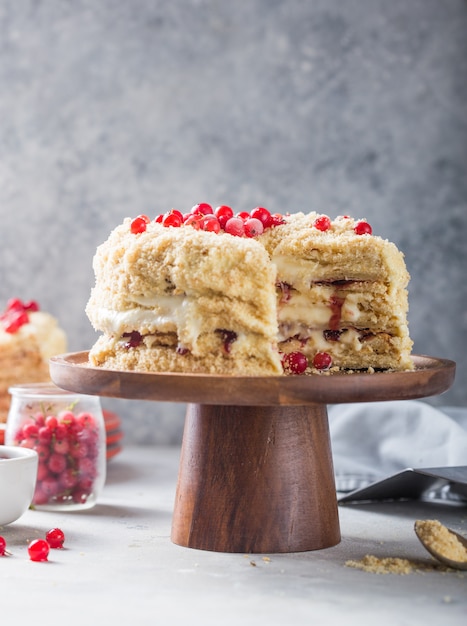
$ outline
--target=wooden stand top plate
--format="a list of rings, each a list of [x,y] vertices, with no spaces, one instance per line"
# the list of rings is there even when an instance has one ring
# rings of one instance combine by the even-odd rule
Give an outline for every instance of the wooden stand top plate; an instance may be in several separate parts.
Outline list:
[[[215,405],[250,406],[299,406],[361,402],[387,401],[419,398],[441,394],[452,385],[455,375],[455,363],[449,360],[420,355],[413,355],[415,370],[401,372],[349,373],[324,373],[308,376],[286,376],[252,377],[175,373],[147,373],[106,369],[93,367],[88,364],[88,352],[76,352],[53,357],[50,361],[50,372],[53,382],[61,388],[78,393],[118,398]]]
[[[226,552],[261,553],[312,550],[329,547],[341,541],[326,406],[331,403],[364,402],[411,399],[443,393],[451,386],[455,372],[455,362],[424,356],[414,356],[415,367],[413,371],[399,372],[318,374],[310,376],[243,377],[194,374],[123,372],[89,366],[87,351],[53,357],[50,362],[50,373],[53,381],[61,388],[78,393],[132,399],[188,403],[171,533],[172,542],[186,547]]]

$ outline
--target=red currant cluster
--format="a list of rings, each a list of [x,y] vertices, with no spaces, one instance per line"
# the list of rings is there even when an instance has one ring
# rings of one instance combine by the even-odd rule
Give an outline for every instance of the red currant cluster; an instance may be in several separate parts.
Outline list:
[[[29,322],[29,313],[38,311],[40,309],[36,301],[24,302],[17,298],[13,298],[8,300],[6,308],[0,318],[4,331],[12,334],[17,332],[21,327]]]
[[[235,214],[231,207],[224,205],[219,206],[215,209],[207,203],[200,203],[193,206],[189,213],[183,214],[179,210],[173,209],[166,213],[158,216],[155,221],[167,227],[180,227],[184,225],[190,225],[197,230],[201,230],[218,233],[222,230],[227,233],[236,236],[254,237],[263,233],[265,229],[283,224],[285,221],[283,216],[279,214],[271,214],[265,207],[257,207],[249,212],[240,212]],[[132,220],[130,228],[132,233],[137,234],[145,231],[151,220],[145,215],[140,215]]]
[[[282,365],[285,373],[290,374],[299,375],[305,373],[309,365],[308,358],[301,352],[295,351],[282,355]],[[332,357],[326,352],[319,352],[314,355],[312,362],[313,367],[318,370],[328,370],[332,365]]]
[[[44,539],[36,539],[30,542],[28,549],[29,558],[33,561],[47,561],[50,549],[59,549],[63,548],[65,537],[63,531],[59,528],[53,528],[47,532]],[[0,556],[10,556],[11,553],[6,550],[6,540],[0,535]]]
[[[330,229],[332,224],[331,220],[327,215],[322,215],[314,220],[313,225],[318,231],[324,232]],[[356,235],[372,234],[372,228],[368,222],[361,220],[356,223],[353,229]],[[343,216],[342,220],[343,219],[348,219],[349,216]]]
[[[64,410],[55,415],[42,412],[36,414],[23,423],[15,434],[13,444],[34,449],[38,453],[39,459],[36,486],[32,505],[85,503],[93,491],[94,482],[98,475],[99,439],[99,431],[94,417],[88,412],[82,412],[76,415],[70,410]]]

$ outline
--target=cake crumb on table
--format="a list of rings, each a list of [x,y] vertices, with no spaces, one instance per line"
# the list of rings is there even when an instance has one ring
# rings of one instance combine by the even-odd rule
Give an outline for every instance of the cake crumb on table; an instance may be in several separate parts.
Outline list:
[[[345,562],[345,566],[362,570],[366,572],[377,574],[391,574],[406,575],[415,572],[443,571],[442,572],[450,571],[450,568],[436,564],[421,562],[423,561],[413,561],[408,559],[396,557],[379,557],[372,555],[366,555],[360,560],[349,560]]]
[[[398,574],[408,574],[412,572],[415,564],[404,558],[388,557],[382,558],[372,555],[365,555],[360,561],[348,560],[345,564],[347,567],[351,567],[373,573],[380,574],[385,574],[389,573]]]

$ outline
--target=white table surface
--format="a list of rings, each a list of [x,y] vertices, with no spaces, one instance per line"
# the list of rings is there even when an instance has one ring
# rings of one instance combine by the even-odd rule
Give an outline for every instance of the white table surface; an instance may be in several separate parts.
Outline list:
[[[216,553],[175,546],[169,538],[180,451],[178,447],[127,447],[109,463],[106,486],[98,503],[93,509],[76,513],[57,513],[29,510],[17,521],[0,529],[12,555],[0,558],[0,589],[2,623],[11,618],[49,625],[100,624],[203,624],[325,625],[329,624],[448,625],[467,625],[467,572],[428,572],[405,575],[369,573],[344,566],[348,559],[360,559],[366,554],[431,561],[413,533],[415,519],[437,519],[467,535],[467,507],[421,502],[377,503],[339,506],[342,542],[334,547],[319,551],[289,554],[254,555]],[[36,563],[28,560],[27,543],[56,525],[66,533],[65,549],[51,551],[48,563]]]

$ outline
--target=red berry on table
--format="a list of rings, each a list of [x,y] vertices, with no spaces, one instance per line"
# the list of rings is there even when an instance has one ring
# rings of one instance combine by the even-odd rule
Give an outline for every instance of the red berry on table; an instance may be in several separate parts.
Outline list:
[[[358,235],[362,235],[367,234],[371,235],[372,233],[372,227],[365,221],[360,221],[355,224],[354,228],[354,232]]]
[[[270,227],[273,223],[273,219],[270,211],[263,207],[257,207],[252,210],[250,214],[251,218],[255,218],[260,220],[263,224],[264,228]]]
[[[145,232],[147,225],[151,220],[145,215],[139,215],[131,221],[130,229],[133,234],[137,234]]]
[[[316,229],[321,231],[324,232],[328,230],[331,226],[331,221],[329,217],[325,215],[322,215],[314,220],[313,225]]]
[[[213,212],[212,206],[207,203],[199,203],[195,205],[194,205],[191,210],[190,212],[194,214],[199,213],[203,215],[212,214]]]
[[[321,370],[326,370],[330,368],[332,364],[332,357],[328,353],[324,352],[317,352],[313,359],[313,365],[316,369]]]
[[[284,355],[282,359],[282,363],[283,367],[285,373],[297,375],[302,374],[305,372],[308,366],[308,361],[306,356],[302,352],[296,351]]]
[[[57,549],[63,548],[63,546],[65,539],[65,535],[63,531],[59,528],[53,528],[46,533],[46,540],[50,547],[50,548]]]
[[[249,218],[245,220],[244,227],[244,232],[246,236],[251,238],[262,234],[264,230],[264,225],[259,219],[255,218]]]
[[[6,554],[6,540],[3,538],[5,537],[0,536],[0,556],[2,556]]]
[[[224,228],[225,232],[231,235],[236,236],[243,236],[245,231],[244,227],[244,223],[242,219],[238,217],[231,217],[226,223]]]
[[[28,552],[30,560],[34,561],[39,562],[47,561],[49,553],[50,548],[48,542],[43,539],[36,539],[31,542],[28,547]]]

